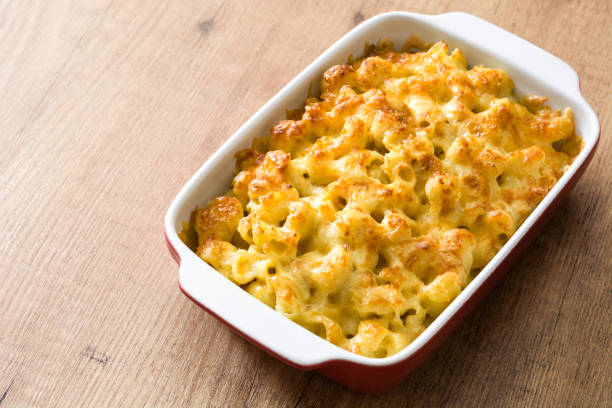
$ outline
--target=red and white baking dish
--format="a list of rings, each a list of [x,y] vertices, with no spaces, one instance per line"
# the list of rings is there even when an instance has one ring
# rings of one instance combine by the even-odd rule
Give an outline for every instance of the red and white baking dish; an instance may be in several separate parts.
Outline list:
[[[522,39],[477,17],[463,13],[428,15],[403,12],[392,12],[373,17],[352,30],[327,50],[271,99],[233,135],[191,178],[172,202],[165,218],[166,239],[171,253],[180,264],[178,284],[185,295],[248,340],[288,364],[302,370],[316,370],[358,391],[373,393],[386,391],[406,378],[412,370],[424,361],[499,280],[542,227],[585,170],[597,146],[600,130],[597,116],[581,95],[577,73],[565,62]],[[366,42],[373,43],[386,36],[399,46],[413,33],[430,42],[445,40],[451,50],[459,46],[471,66],[479,64],[504,69],[514,81],[518,95],[533,94],[548,96],[552,108],[570,107],[574,110],[577,133],[584,139],[584,148],[569,169],[495,257],[432,324],[404,350],[389,357],[378,359],[353,354],[322,339],[271,309],[231,282],[198,257],[177,237],[183,220],[188,220],[194,206],[204,207],[210,199],[226,192],[231,183],[235,152],[251,145],[252,139],[267,134],[274,123],[284,118],[286,109],[302,106],[312,82],[314,95],[324,71],[333,65],[344,63],[350,54],[360,55]]]

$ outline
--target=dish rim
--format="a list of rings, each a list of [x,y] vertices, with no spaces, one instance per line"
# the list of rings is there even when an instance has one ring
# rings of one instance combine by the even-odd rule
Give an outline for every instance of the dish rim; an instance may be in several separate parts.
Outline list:
[[[387,366],[394,365],[409,358],[420,350],[446,325],[452,320],[476,291],[495,271],[521,241],[572,178],[590,157],[597,145],[600,130],[597,117],[580,92],[578,76],[570,66],[559,58],[508,32],[471,14],[456,12],[433,15],[405,12],[388,12],[370,18],[347,33],[319,56],[266,103],[213,153],[181,189],[167,211],[164,224],[168,245],[179,263],[179,287],[192,300],[251,341],[292,366],[303,369],[315,369],[333,362],[347,362],[370,366]],[[590,122],[592,131],[590,135],[580,134],[585,146],[569,168],[535,209],[488,264],[461,292],[453,301],[421,334],[402,350],[388,357],[374,358],[351,353],[319,337],[268,307],[236,285],[202,260],[178,238],[178,229],[184,219],[179,219],[179,214],[199,183],[221,161],[231,161],[232,169],[234,165],[233,155],[240,143],[253,138],[248,135],[250,129],[273,109],[278,109],[279,100],[288,99],[288,95],[307,82],[331,59],[336,59],[344,49],[352,45],[360,35],[388,22],[393,19],[405,19],[407,36],[419,32],[411,32],[410,23],[417,21],[446,33],[447,37],[468,44],[484,55],[507,64],[509,58],[514,58],[509,65],[537,83],[556,90],[561,96],[573,102],[572,108],[581,107],[581,120]],[[284,324],[278,325],[274,321],[274,329],[286,324],[288,332],[295,333],[291,325],[300,329],[304,338],[297,344],[312,343],[312,347],[305,356],[302,348],[297,347],[292,351],[286,344],[281,346],[278,340],[242,328],[236,317],[224,312],[224,304],[209,302],[202,298],[202,289],[196,281],[194,270],[201,274],[206,270],[212,270],[219,279],[214,279],[207,273],[206,281],[229,293],[238,294],[225,286],[230,285],[244,294],[244,304],[253,308],[263,321],[269,318],[276,320],[267,311],[282,319]],[[483,43],[489,40],[468,38],[474,30],[486,33],[495,38],[488,45]],[[515,48],[506,49],[504,55],[492,48],[494,44],[500,48],[499,41],[506,44],[513,44]],[[449,23],[464,27],[467,34],[455,32],[448,28]],[[535,59],[521,65],[518,50]],[[537,68],[538,63],[554,69],[544,77],[543,68]],[[562,82],[568,86],[562,89],[555,87],[554,82]],[[345,59],[349,55],[340,55]]]

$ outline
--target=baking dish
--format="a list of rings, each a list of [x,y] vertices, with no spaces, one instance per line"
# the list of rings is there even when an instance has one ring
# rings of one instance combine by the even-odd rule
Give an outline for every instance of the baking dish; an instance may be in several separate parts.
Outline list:
[[[171,253],[180,264],[178,284],[186,296],[252,342],[288,364],[300,369],[316,370],[356,390],[369,393],[382,392],[404,380],[414,368],[424,361],[496,283],[549,218],[586,168],[596,148],[599,136],[599,124],[595,114],[580,93],[577,74],[563,61],[514,35],[472,15],[461,13],[426,15],[403,12],[392,12],[373,17],[352,30],[326,51],[279,92],[237,131],[197,172],[186,184],[171,204],[165,219],[166,240]],[[398,45],[414,33],[427,42],[446,40],[450,50],[460,47],[471,66],[480,64],[505,70],[514,81],[518,95],[529,94],[546,95],[553,108],[571,107],[575,115],[576,131],[584,141],[584,147],[569,169],[500,251],[434,322],[405,349],[389,357],[378,359],[357,355],[331,344],[266,306],[206,264],[180,240],[178,234],[182,221],[186,221],[195,206],[203,207],[211,199],[226,192],[233,175],[234,162],[233,155],[239,150],[249,146],[253,138],[267,134],[272,124],[284,118],[286,109],[302,106],[312,84],[315,96],[323,72],[332,65],[344,63],[350,54],[360,55],[366,42],[374,43],[385,36]]]

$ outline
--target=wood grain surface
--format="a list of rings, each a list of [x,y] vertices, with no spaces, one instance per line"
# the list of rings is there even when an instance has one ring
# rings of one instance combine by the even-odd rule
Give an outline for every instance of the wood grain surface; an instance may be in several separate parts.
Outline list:
[[[59,406],[251,406],[255,407],[524,406],[612,406],[611,316],[612,294],[612,187],[611,10],[610,1],[409,1],[379,2],[353,1],[247,2],[215,0],[13,0],[0,0],[0,407]],[[165,247],[162,224],[166,208],[187,179],[251,114],[318,55],[353,26],[374,15],[391,9],[433,13],[457,10],[470,12],[509,30],[564,59],[578,71],[584,95],[598,113],[602,127],[600,146],[589,169],[551,222],[497,288],[434,355],[406,381],[385,395],[362,396],[318,374],[291,369],[237,336],[178,292],[177,267]]]

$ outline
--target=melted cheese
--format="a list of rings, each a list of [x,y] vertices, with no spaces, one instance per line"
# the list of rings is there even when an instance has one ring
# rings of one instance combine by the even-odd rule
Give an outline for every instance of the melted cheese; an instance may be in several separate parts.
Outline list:
[[[273,127],[269,136],[255,141],[252,148],[237,154],[237,172],[229,192],[195,213],[191,223],[197,235],[197,254],[226,277],[269,306],[336,345],[365,356],[384,357],[396,353],[413,341],[453,300],[477,272],[485,266],[554,185],[582,146],[575,133],[572,113],[568,108],[562,113],[544,106],[545,98],[531,97],[519,101],[513,93],[513,82],[502,70],[477,66],[469,69],[460,49],[449,54],[444,41],[416,52],[394,52],[391,42],[383,40],[376,46],[370,46],[362,58],[329,69],[322,78],[320,98],[309,98],[297,120],[284,120]]]

